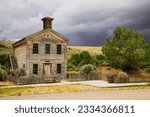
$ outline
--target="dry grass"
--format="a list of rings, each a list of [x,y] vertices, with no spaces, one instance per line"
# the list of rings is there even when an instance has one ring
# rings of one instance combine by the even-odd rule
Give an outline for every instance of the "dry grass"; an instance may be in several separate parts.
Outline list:
[[[141,73],[141,75],[146,77],[150,77],[150,73]]]
[[[20,95],[24,95],[39,94],[55,93],[73,92],[89,91],[95,90],[99,90],[99,88],[98,87],[94,87],[86,85],[83,85],[75,84],[73,85],[67,85],[53,86],[49,86],[33,87],[29,87],[13,88],[0,88],[0,96],[7,96]]]
[[[3,48],[0,47],[0,55],[7,54],[12,54],[13,53],[12,44],[15,42],[12,41],[0,40],[0,44],[6,46]]]
[[[74,54],[84,51],[88,51],[92,56],[97,55],[102,53],[101,49],[103,48],[101,47],[95,47],[81,46],[68,46],[68,58],[70,58],[72,54]]]
[[[13,49],[11,48],[0,48],[0,55],[8,54],[12,54],[13,53]]]
[[[7,82],[0,82],[0,87],[5,86],[11,86],[15,85],[15,84],[9,81],[5,81]]]
[[[33,87],[29,87],[13,88],[0,88],[0,96],[7,96],[24,95],[28,95],[45,94],[57,93],[72,92],[79,92],[90,91],[107,90],[134,90],[146,88],[150,88],[150,85],[135,86],[121,87],[115,87],[111,88],[111,87],[106,88],[102,88],[86,85],[74,84],[70,84],[72,85],[65,85],[53,86],[49,86]]]

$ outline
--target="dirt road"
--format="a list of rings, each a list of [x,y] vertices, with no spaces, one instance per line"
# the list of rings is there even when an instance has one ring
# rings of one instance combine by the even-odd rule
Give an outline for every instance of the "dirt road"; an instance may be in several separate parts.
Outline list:
[[[4,97],[0,97],[0,100],[150,100],[150,89],[139,89],[135,90],[107,90],[93,91],[81,92],[69,93],[65,93],[49,94],[32,95],[16,96]]]

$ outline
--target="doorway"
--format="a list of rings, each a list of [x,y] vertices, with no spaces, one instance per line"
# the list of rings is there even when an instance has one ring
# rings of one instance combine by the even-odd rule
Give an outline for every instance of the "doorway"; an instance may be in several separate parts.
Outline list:
[[[45,78],[50,78],[51,74],[52,76],[51,70],[52,72],[51,64],[49,63],[44,63],[43,69],[44,67],[43,72]]]

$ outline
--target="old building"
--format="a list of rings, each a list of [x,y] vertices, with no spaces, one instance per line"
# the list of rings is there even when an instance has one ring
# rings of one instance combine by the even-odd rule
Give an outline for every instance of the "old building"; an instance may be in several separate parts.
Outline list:
[[[47,17],[45,17],[42,19],[43,23],[43,30],[40,31],[26,37],[25,37],[22,39],[13,44],[14,54],[17,64],[17,68],[24,68],[26,71],[27,76],[30,76],[28,75],[33,74],[36,79],[37,77],[38,82],[58,82],[62,79],[66,77],[66,69],[67,55],[67,47],[68,39],[67,39],[63,36],[52,29],[52,24],[53,18]]]

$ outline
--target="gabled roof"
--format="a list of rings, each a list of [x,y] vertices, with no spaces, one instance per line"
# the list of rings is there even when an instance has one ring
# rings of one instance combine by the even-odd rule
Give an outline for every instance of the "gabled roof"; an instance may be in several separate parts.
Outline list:
[[[47,29],[45,29],[30,35],[25,37],[18,41],[13,44],[13,46],[14,48],[20,46],[25,43],[30,39],[41,34],[46,32],[50,32],[59,37],[61,38],[59,40],[63,41],[62,40],[68,43],[70,41],[68,39],[57,32],[49,28]]]

